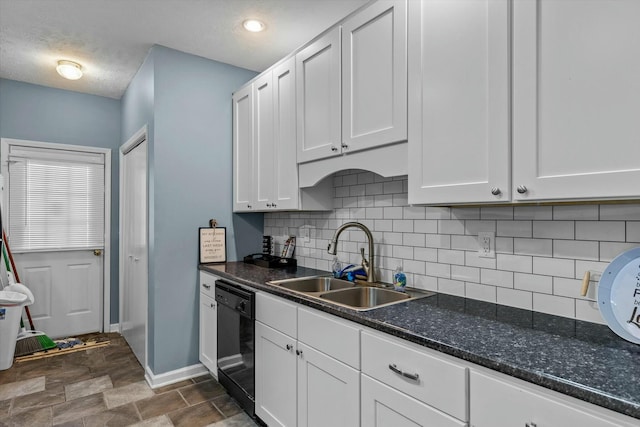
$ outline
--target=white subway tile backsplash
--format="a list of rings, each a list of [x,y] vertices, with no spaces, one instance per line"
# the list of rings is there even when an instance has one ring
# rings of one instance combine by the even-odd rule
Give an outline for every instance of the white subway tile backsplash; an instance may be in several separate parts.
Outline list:
[[[300,238],[296,251],[298,265],[328,271],[333,256],[327,253],[326,248],[336,229],[346,221],[358,221],[370,228],[374,237],[376,253],[376,265],[380,280],[391,283],[393,270],[400,265],[405,271],[410,286],[481,300],[599,323],[603,322],[595,301],[597,282],[610,261],[625,250],[640,246],[640,204],[575,205],[455,207],[407,206],[407,176],[385,178],[364,170],[349,170],[333,174],[334,210],[329,212],[287,212],[267,213],[264,217],[264,233],[279,238],[276,249],[281,248],[286,235],[298,235],[300,227],[309,227],[310,240],[304,243]],[[366,236],[360,230],[350,229],[342,234],[338,246],[338,257],[344,264],[361,262],[359,249],[366,246]],[[478,252],[477,235],[479,231],[496,232],[496,258],[480,258]],[[586,270],[592,271],[591,284],[586,298],[580,296],[581,280]]]
[[[575,260],[543,257],[533,257],[533,273],[536,274],[560,277],[573,278],[575,274]]]
[[[575,233],[575,223],[572,221],[533,221],[533,237],[536,238],[565,239],[574,239]]]
[[[441,263],[448,264],[465,265],[465,252],[463,251],[456,250],[438,249],[438,262]]]
[[[422,261],[437,262],[438,254],[438,250],[434,248],[421,248],[417,247],[413,248],[414,254],[414,259]]]
[[[598,307],[598,303],[593,301],[581,300],[575,300],[576,319],[590,322],[602,324],[606,324],[605,320],[604,320]]]
[[[613,205],[600,205],[600,220],[606,221],[611,220],[631,220],[640,221],[640,204],[617,204]]]
[[[553,220],[599,220],[599,205],[562,205],[560,206],[553,206]]]
[[[413,225],[414,224],[413,220],[393,220],[393,231],[396,232],[414,232]]]
[[[513,243],[514,243],[513,252],[516,255],[523,255],[546,256],[551,257],[553,253],[553,241],[549,239],[536,239],[518,238],[514,238]]]
[[[409,233],[403,233],[403,243],[405,246],[409,246],[424,247],[425,245],[425,234]]]
[[[491,219],[496,220],[512,220],[514,217],[514,207],[482,207],[480,211],[480,215],[481,219],[487,220]]]
[[[444,248],[449,249],[451,246],[451,237],[453,237],[449,235],[437,234],[425,234],[425,246],[435,248]]]
[[[407,219],[422,220],[426,218],[425,208],[421,206],[408,206],[403,208],[404,215],[404,219]]]
[[[553,291],[553,284],[552,277],[531,274],[515,273],[514,278],[514,288],[516,289],[528,291],[536,293],[544,293],[551,294]]]
[[[520,290],[504,288],[497,288],[497,303],[500,304],[519,308],[527,310],[532,310],[533,301],[532,292]]]
[[[514,208],[514,220],[551,220],[553,216],[552,206],[518,206]]]
[[[496,254],[497,264],[497,268],[500,270],[528,273],[532,273],[532,257],[530,256],[515,255],[503,254]]]
[[[636,243],[624,243],[604,242],[600,242],[600,261],[609,262],[619,255],[623,252],[636,247],[640,246]]]
[[[465,236],[455,235],[451,237],[451,248],[461,250],[476,251],[480,248],[476,236]]]
[[[465,234],[470,235],[476,235],[480,232],[496,232],[496,221],[492,220],[466,220],[465,223]]]
[[[514,284],[514,273],[509,271],[496,270],[492,269],[485,269],[481,269],[481,274],[480,283],[499,287],[513,288]]]
[[[465,282],[461,281],[442,278],[438,278],[438,292],[444,293],[446,294],[455,295],[463,297],[465,296]]]
[[[625,234],[625,223],[622,221],[576,221],[576,234],[575,238],[579,240],[613,241],[619,241],[624,242],[626,237]]]
[[[464,222],[459,220],[439,220],[438,223],[438,232],[441,234],[456,234],[461,235],[465,234],[464,231]]]
[[[402,191],[402,181],[391,181],[389,182],[384,182],[383,185],[383,192],[384,194],[388,194],[401,193]]]
[[[419,233],[424,233],[437,234],[438,230],[438,220],[414,220],[414,232]]]
[[[591,241],[571,240],[555,240],[553,243],[553,256],[560,258],[569,258],[585,260],[591,260],[595,261],[599,260],[599,246],[598,242]]]
[[[451,209],[451,218],[461,220],[480,220],[480,208],[461,208],[455,207]]]
[[[496,297],[497,293],[496,291],[496,287],[492,286],[488,286],[480,284],[467,282],[465,285],[465,296],[468,298],[495,303],[497,298]]]
[[[403,208],[401,207],[384,207],[383,212],[384,218],[387,219],[403,219]]]
[[[480,269],[475,267],[467,267],[459,265],[451,265],[451,279],[458,280],[468,282],[480,282]]]
[[[575,300],[571,298],[562,297],[544,294],[534,293],[533,296],[533,310],[545,313],[564,317],[575,318]]]

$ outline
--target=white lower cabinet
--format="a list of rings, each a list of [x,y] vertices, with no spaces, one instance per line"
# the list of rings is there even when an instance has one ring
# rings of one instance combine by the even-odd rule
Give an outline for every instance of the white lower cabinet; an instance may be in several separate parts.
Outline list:
[[[218,278],[215,276],[201,271],[199,275],[200,299],[200,317],[199,340],[199,360],[210,372],[217,380],[217,304],[215,300],[215,282]]]
[[[297,351],[299,355],[298,360],[298,427],[322,427],[331,426],[340,427],[359,426],[360,413],[359,408],[360,401],[359,372],[345,364],[298,341]]]
[[[361,379],[361,414],[362,426],[389,427],[415,427],[419,426],[426,427],[464,427],[468,424],[447,415],[393,388],[362,374]]]
[[[638,426],[637,421],[613,412],[524,382],[501,374],[476,370],[472,369],[470,376],[470,403],[471,427],[511,427],[515,426],[538,427],[566,427],[570,426],[591,427],[605,427]]]
[[[346,364],[359,359],[359,330],[336,318],[311,310],[299,308],[294,304],[260,292],[256,297],[256,351],[255,384],[256,413],[268,426],[333,427],[356,427],[360,425],[360,397],[359,370]],[[333,350],[333,340],[323,341],[320,337],[331,337],[333,333],[338,335],[336,342],[344,342],[341,329],[337,324],[342,324],[347,335],[352,335],[355,328],[357,349],[355,355]],[[307,343],[303,342],[305,335],[324,351],[320,351]],[[298,333],[298,317],[302,319],[303,330]]]

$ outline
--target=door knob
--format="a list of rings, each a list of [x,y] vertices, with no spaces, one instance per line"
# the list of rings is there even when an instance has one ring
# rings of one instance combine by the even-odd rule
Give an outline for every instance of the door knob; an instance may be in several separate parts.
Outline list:
[[[93,254],[96,256],[100,256],[102,254],[102,250],[98,249],[94,249]]]

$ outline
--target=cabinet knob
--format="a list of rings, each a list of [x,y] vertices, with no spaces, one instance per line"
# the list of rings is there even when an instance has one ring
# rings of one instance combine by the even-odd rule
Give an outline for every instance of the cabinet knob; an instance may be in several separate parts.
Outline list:
[[[249,203],[247,206],[248,209],[251,209],[252,207]]]
[[[342,148],[344,149],[348,149],[349,146],[344,141],[341,145]]]
[[[288,344],[285,346],[287,351],[291,351],[293,347],[291,344]]]
[[[501,194],[501,190],[497,187],[493,187],[492,189],[491,187],[491,194],[496,196]]]
[[[331,147],[331,151],[333,152],[337,152],[338,150],[338,148],[332,145]]]
[[[210,307],[213,308],[215,308],[215,305],[212,303],[210,303]]]
[[[266,204],[267,207],[271,207],[272,205],[269,203]]]
[[[273,202],[271,206],[274,208],[276,207],[276,204],[274,203]]]
[[[303,351],[301,350],[296,350],[296,355],[300,356],[300,358],[303,354]]]
[[[537,427],[537,424],[532,422],[531,423],[527,423],[526,422],[525,427]]]
[[[203,285],[202,285],[205,289],[209,290],[211,289],[211,285],[205,284],[207,283],[203,283]]]
[[[520,185],[517,187],[517,191],[519,194],[523,194],[527,193],[528,190],[526,186],[522,185]],[[533,427],[535,427],[534,425]]]

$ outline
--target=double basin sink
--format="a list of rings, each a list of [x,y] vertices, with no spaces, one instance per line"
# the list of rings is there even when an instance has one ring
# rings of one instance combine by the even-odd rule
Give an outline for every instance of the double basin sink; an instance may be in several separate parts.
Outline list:
[[[385,288],[380,284],[370,284],[366,282],[355,283],[326,276],[313,276],[267,282],[273,285],[341,306],[360,311],[368,310],[432,295],[435,293],[424,291],[417,291],[401,292]]]

